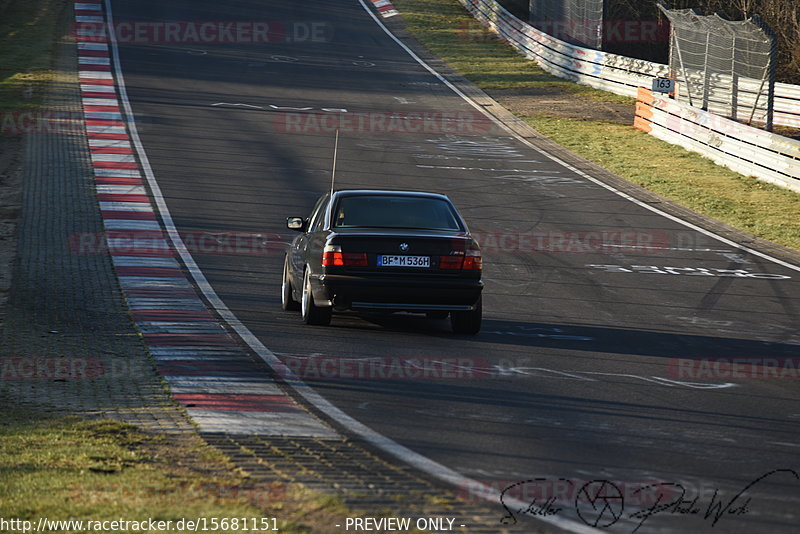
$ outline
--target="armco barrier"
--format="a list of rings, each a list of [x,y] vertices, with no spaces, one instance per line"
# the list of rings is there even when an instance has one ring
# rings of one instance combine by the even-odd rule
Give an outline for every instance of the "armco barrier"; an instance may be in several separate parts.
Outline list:
[[[458,0],[476,19],[505,39],[522,54],[535,61],[546,71],[556,76],[618,94],[631,97],[637,97],[637,88],[641,86],[650,87],[653,77],[666,77],[670,74],[668,65],[635,59],[572,45],[548,35],[514,16],[494,0]],[[774,124],[800,128],[800,86],[778,83],[775,88]],[[759,80],[749,79],[739,79],[737,118],[746,120],[750,118],[748,105],[752,106],[759,91],[764,91]],[[723,96],[711,94],[709,98],[709,110],[728,115],[732,111]],[[679,83],[678,87],[687,80],[697,79],[703,73],[679,72],[676,77]],[[755,115],[754,120],[763,122],[763,113]]]
[[[640,129],[660,139],[706,156],[714,161],[746,176],[750,176],[800,192],[800,142],[744,125],[708,112],[679,103],[665,96],[656,94],[646,88],[639,88],[637,100],[635,126]]]

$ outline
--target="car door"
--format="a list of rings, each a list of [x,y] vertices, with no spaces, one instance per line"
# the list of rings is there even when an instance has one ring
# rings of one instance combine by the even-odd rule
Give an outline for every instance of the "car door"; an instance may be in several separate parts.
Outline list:
[[[310,237],[323,222],[327,205],[328,193],[318,199],[307,220],[306,230],[295,238],[291,245],[290,256],[290,261],[292,268],[295,288],[302,281],[303,273],[306,264],[310,264],[315,265],[320,262],[320,257],[314,258],[309,250]]]

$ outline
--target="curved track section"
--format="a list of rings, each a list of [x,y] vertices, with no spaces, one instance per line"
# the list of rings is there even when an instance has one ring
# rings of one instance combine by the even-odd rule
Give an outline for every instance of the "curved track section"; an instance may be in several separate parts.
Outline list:
[[[416,459],[461,485],[476,481],[542,506],[552,496],[562,526],[587,525],[643,532],[711,531],[717,511],[727,507],[716,523],[727,532],[792,532],[800,485],[796,479],[799,405],[796,385],[800,294],[797,267],[709,234],[608,189],[585,172],[553,158],[489,119],[395,42],[357,0],[340,0],[314,5],[270,0],[219,3],[202,0],[111,2],[116,25],[190,21],[261,22],[280,32],[269,42],[197,43],[179,39],[120,40],[119,61],[149,169],[186,251],[185,262],[213,304],[249,343],[305,383],[299,387],[317,408],[340,414],[337,423],[374,436],[374,442]],[[427,322],[413,316],[343,315],[326,328],[304,327],[297,316],[279,310],[284,217],[307,214],[317,196],[327,189],[334,128],[342,130],[337,187],[379,187],[444,191],[454,200],[482,242],[487,263],[484,332],[473,338],[453,337],[446,322]],[[606,506],[598,509],[596,498],[606,488],[617,488],[625,504],[603,492]],[[666,499],[681,505],[651,516],[646,511]],[[201,246],[190,237],[211,235],[218,244]],[[583,516],[573,505],[585,497]]]

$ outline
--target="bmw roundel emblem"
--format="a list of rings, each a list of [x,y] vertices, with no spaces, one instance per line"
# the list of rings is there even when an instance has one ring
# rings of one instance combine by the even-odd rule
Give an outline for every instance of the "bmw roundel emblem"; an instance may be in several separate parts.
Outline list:
[[[407,251],[409,248],[409,244],[404,242],[400,244],[399,247],[401,251]]]

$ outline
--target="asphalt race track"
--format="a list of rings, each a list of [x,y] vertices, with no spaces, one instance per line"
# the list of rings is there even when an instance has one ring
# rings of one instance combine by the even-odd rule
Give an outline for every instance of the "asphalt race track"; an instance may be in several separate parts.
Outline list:
[[[502,489],[516,482],[545,479],[517,486],[520,497],[541,495],[557,487],[579,488],[592,480],[609,480],[627,496],[624,516],[608,532],[631,532],[644,519],[640,532],[796,532],[800,490],[800,473],[800,399],[792,357],[800,356],[800,271],[743,250],[646,209],[549,159],[483,116],[393,42],[357,0],[297,1],[111,0],[116,25],[126,21],[265,21],[275,43],[193,43],[120,37],[121,66],[144,148],[178,230],[187,237],[214,234],[222,241],[191,252],[224,304],[268,347],[335,406],[386,437],[465,476]],[[428,322],[418,316],[340,315],[327,327],[303,326],[298,314],[281,312],[279,295],[286,216],[305,216],[329,185],[334,124],[341,128],[336,188],[383,188],[425,190],[449,194],[485,248],[484,330],[473,338],[453,336],[448,321]],[[655,504],[647,490],[672,501],[687,489],[682,507],[652,517],[634,514]],[[734,368],[717,363],[753,357],[779,366],[765,377],[746,365]],[[714,502],[723,502],[718,523],[703,515]],[[261,234],[263,250],[244,243],[252,234]],[[230,235],[242,236],[241,246],[231,248]],[[571,510],[559,514],[584,525]]]

